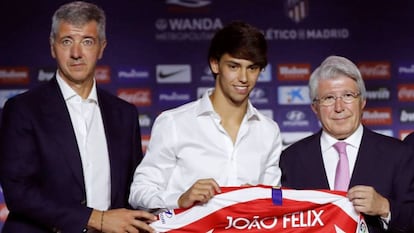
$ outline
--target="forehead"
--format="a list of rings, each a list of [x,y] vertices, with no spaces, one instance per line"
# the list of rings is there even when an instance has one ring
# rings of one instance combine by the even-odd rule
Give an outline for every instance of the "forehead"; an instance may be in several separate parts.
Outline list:
[[[347,76],[343,75],[336,76],[338,77],[327,79],[321,79],[319,82],[318,89],[318,93],[325,93],[341,91],[358,91],[358,87],[357,82],[353,79]]]
[[[220,62],[229,62],[239,64],[245,66],[249,66],[255,64],[250,60],[243,59],[237,58],[236,58],[227,53],[220,58]]]
[[[72,24],[68,22],[64,21],[62,21],[59,25],[59,29],[57,33],[58,38],[59,37],[73,37],[77,36],[86,37],[97,37],[98,33],[98,29],[97,24],[95,21],[91,21],[80,25],[76,24]]]

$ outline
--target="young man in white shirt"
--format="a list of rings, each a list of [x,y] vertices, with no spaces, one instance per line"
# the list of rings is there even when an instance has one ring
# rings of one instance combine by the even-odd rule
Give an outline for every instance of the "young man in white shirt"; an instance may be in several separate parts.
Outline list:
[[[206,92],[202,98],[174,109],[163,112],[155,121],[146,155],[135,171],[129,199],[130,204],[135,208],[186,208],[196,204],[207,203],[216,193],[220,193],[220,187],[227,186],[255,185],[259,184],[270,185],[279,185],[281,174],[278,164],[282,147],[280,131],[278,126],[273,120],[266,117],[249,103],[249,95],[255,86],[260,73],[267,64],[267,43],[262,33],[251,25],[241,22],[233,22],[217,32],[211,42],[208,59],[211,70],[215,78],[215,88]]]

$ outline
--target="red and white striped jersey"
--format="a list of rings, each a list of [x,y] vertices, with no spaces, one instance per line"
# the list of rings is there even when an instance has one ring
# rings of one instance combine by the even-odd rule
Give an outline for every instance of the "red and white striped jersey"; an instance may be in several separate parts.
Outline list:
[[[203,205],[196,205],[187,209],[166,210],[158,215],[159,219],[150,225],[158,232],[196,232],[211,233],[226,232],[230,233],[253,232],[302,232],[311,233],[315,232],[356,233],[364,233],[368,232],[367,228],[362,216],[355,211],[345,192],[325,190],[297,190],[273,188],[269,186],[251,186],[247,187],[221,187],[222,193],[218,194],[207,203]]]

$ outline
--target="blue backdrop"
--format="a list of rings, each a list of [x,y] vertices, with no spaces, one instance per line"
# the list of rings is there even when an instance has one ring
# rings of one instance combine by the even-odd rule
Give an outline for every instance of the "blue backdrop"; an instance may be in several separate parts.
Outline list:
[[[269,41],[269,65],[260,77],[260,81],[251,96],[251,101],[261,110],[279,123],[285,146],[319,129],[319,124],[309,107],[310,101],[308,96],[307,81],[312,70],[326,57],[334,54],[348,57],[358,65],[366,81],[368,92],[368,103],[362,119],[368,127],[385,134],[399,138],[414,130],[414,44],[413,15],[414,1],[350,0],[346,1],[296,0],[225,0],[198,0],[186,1],[182,0],[96,1],[107,13],[107,28],[108,46],[99,65],[97,79],[102,87],[136,105],[140,112],[144,148],[150,136],[151,127],[155,117],[162,111],[196,99],[205,89],[214,85],[214,80],[209,71],[206,58],[209,41],[215,31],[232,20],[244,20],[260,28]],[[52,14],[57,7],[67,1],[26,1],[16,0],[0,2],[0,114],[5,101],[12,96],[48,80],[56,70],[55,61],[51,58],[48,39]],[[8,213],[0,194],[0,228]],[[179,72],[166,78],[165,73]]]

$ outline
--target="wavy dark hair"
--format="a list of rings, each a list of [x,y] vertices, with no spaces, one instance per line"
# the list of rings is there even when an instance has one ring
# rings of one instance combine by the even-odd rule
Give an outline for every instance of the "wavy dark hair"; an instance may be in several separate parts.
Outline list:
[[[228,54],[236,58],[249,60],[260,67],[261,69],[265,68],[268,62],[267,59],[267,42],[262,32],[255,27],[247,23],[240,21],[234,21],[217,31],[213,38],[212,38],[208,53],[208,62],[212,59],[219,61],[224,54]]]

